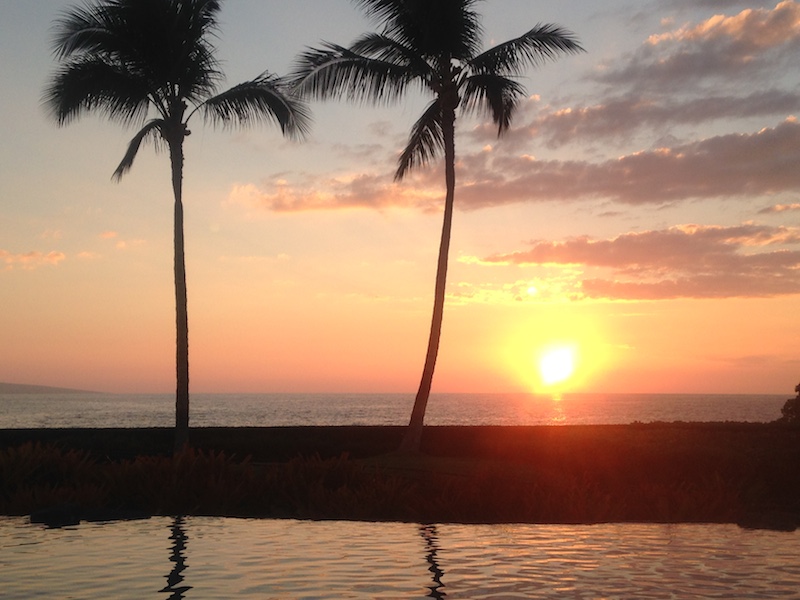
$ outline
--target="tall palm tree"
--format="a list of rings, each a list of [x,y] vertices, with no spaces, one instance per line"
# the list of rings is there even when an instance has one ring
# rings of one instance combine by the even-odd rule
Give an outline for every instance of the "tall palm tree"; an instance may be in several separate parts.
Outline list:
[[[211,123],[229,126],[249,124],[258,121],[274,121],[287,136],[301,136],[306,132],[309,120],[305,105],[285,90],[279,78],[267,72],[218,94],[222,76],[211,39],[216,33],[220,0],[99,0],[67,12],[56,24],[53,52],[62,65],[46,87],[44,99],[61,126],[88,112],[98,112],[112,120],[139,127],[113,176],[117,181],[130,169],[142,142],[149,140],[168,147],[174,198],[174,267],[176,310],[176,449],[188,444],[189,401],[188,329],[183,220],[182,187],[184,157],[183,140],[189,135],[188,122],[197,112]]]
[[[526,96],[525,88],[515,79],[525,66],[534,66],[565,53],[576,53],[583,50],[572,33],[552,24],[538,25],[521,36],[480,53],[482,30],[477,13],[472,9],[478,0],[353,0],[367,15],[383,25],[381,33],[365,33],[348,47],[325,42],[320,48],[310,48],[300,55],[293,78],[299,93],[315,99],[344,98],[359,102],[385,103],[400,99],[410,87],[418,87],[432,95],[433,99],[413,127],[406,146],[400,156],[395,178],[400,181],[409,170],[444,155],[446,192],[443,223],[437,269],[433,313],[425,363],[409,424],[400,449],[407,452],[418,451],[439,345],[445,297],[447,268],[455,192],[455,163],[454,132],[457,108],[463,113],[487,113],[498,127],[498,136],[507,130],[520,100]]]

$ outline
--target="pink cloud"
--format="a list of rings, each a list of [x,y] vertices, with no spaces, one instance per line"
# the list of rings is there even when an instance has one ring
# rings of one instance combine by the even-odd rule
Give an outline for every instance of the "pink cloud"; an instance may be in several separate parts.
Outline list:
[[[394,183],[390,172],[382,173],[368,173],[335,177],[298,174],[293,179],[304,180],[302,184],[289,182],[286,174],[279,178],[271,178],[260,185],[246,184],[233,186],[226,203],[251,209],[278,212],[296,212],[312,210],[328,210],[362,208],[381,209],[393,207],[413,208],[424,212],[433,210],[444,195],[440,189],[428,190],[404,183]]]
[[[46,253],[36,251],[14,254],[5,250],[0,249],[0,259],[5,265],[5,270],[12,270],[16,268],[20,268],[26,270],[33,270],[43,266],[56,266],[67,257],[64,253],[53,251]]]

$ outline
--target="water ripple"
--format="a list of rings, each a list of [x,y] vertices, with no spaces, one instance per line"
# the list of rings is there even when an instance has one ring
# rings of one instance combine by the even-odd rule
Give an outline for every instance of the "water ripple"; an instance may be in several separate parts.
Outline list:
[[[800,533],[743,530],[729,525],[689,525],[617,524],[586,526],[546,525],[426,525],[329,521],[321,522],[191,517],[108,523],[84,523],[76,527],[49,530],[18,518],[0,518],[0,586],[4,600],[42,597],[89,598],[167,598],[175,600],[230,598],[320,599],[381,598],[495,599],[500,598],[643,598],[800,598],[800,569],[795,558]]]

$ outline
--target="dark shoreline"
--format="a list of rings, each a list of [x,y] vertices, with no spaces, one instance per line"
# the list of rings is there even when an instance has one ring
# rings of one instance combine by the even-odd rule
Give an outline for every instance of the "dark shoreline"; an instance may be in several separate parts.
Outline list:
[[[749,526],[791,530],[800,524],[800,428],[775,423],[660,423],[617,425],[522,426],[437,426],[425,428],[421,455],[411,457],[394,455],[404,427],[319,427],[193,428],[190,437],[195,452],[184,460],[171,458],[173,436],[170,428],[138,429],[34,429],[0,430],[0,514],[25,514],[50,507],[59,499],[84,505],[86,519],[93,510],[130,510],[153,514],[207,514],[242,516],[437,522],[734,522]],[[80,466],[62,467],[71,461]]]

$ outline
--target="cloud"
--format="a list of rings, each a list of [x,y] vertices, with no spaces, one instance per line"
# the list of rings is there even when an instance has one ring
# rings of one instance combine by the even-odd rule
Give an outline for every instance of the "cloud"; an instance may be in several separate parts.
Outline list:
[[[301,174],[294,175],[295,180],[303,180],[303,184],[291,184],[286,174],[266,180],[259,186],[252,184],[235,184],[229,193],[226,204],[259,211],[288,212],[361,208],[382,209],[392,207],[406,207],[428,212],[440,203],[443,193],[441,189],[428,190],[403,183],[394,183],[390,173],[363,173],[336,177]]]
[[[776,5],[774,9],[746,9],[733,16],[716,15],[696,25],[687,25],[668,32],[652,35],[618,67],[607,64],[601,66],[595,76],[596,80],[610,85],[675,91],[677,85],[683,88],[705,81],[731,79],[737,81],[752,81],[752,77],[765,78],[781,73],[786,66],[794,63],[800,42],[800,5],[792,0],[787,0]]]
[[[62,231],[57,229],[49,229],[44,231],[39,235],[39,239],[48,240],[60,240],[63,236]]]
[[[284,253],[280,253],[276,255],[258,255],[236,256],[225,255],[218,258],[219,261],[225,263],[230,262],[250,264],[269,264],[284,263],[291,260],[291,255]]]
[[[472,153],[463,153],[458,159],[456,201],[457,209],[468,210],[517,203],[585,200],[598,198],[630,205],[661,205],[684,200],[771,195],[800,189],[800,124],[793,117],[776,126],[750,134],[728,134],[665,148],[642,151],[599,162],[580,161],[542,160],[526,155],[511,155],[488,148]],[[374,172],[333,177],[302,174],[286,174],[266,180],[261,184],[236,184],[229,193],[227,204],[258,212],[290,212],[362,208],[380,209],[405,208],[426,212],[439,211],[445,193],[442,171],[440,165],[418,171],[400,183],[393,182],[390,173]]]
[[[766,207],[758,211],[758,214],[778,214],[786,212],[795,212],[800,211],[800,203],[794,203],[790,204],[778,204]]]
[[[113,231],[109,230],[99,234],[99,238],[103,240],[116,240],[114,247],[118,250],[125,250],[131,247],[137,247],[147,244],[146,240],[142,239],[128,240],[118,239],[119,235],[118,231]]]
[[[43,266],[56,266],[67,257],[61,252],[52,251],[48,253],[44,253],[37,251],[15,254],[0,248],[0,261],[5,265],[4,270],[12,270],[19,268],[26,270],[33,270]]]
[[[542,106],[539,97],[532,97],[520,110],[530,115],[523,127],[514,127],[499,145],[486,146],[496,138],[496,128],[486,123],[459,135],[470,141],[458,153],[456,206],[462,210],[528,202],[602,200],[628,205],[664,205],[691,199],[752,198],[800,190],[800,127],[793,115],[800,111],[800,93],[794,68],[781,71],[800,51],[800,3],[789,0],[770,8],[751,8],[728,15],[720,15],[650,35],[637,50],[600,66],[591,81],[607,83],[605,99],[594,84],[595,101],[564,107]],[[291,212],[361,208],[386,209],[394,206],[428,212],[440,210],[444,191],[441,163],[419,170],[401,183],[392,182],[392,154],[373,145],[351,148],[364,166],[365,154],[374,156],[362,173],[329,174],[287,173],[259,182],[233,186],[227,202],[254,211]],[[657,133],[636,153],[627,148],[617,158],[608,154],[607,140],[636,144],[631,135],[641,128],[649,128]],[[555,158],[539,159],[526,153],[533,143],[575,149],[572,159]],[[713,121],[728,132],[700,139],[685,127],[699,128]],[[714,2],[691,6],[733,11],[738,2]],[[754,130],[753,120],[772,116],[779,125]],[[375,133],[385,137],[388,123],[375,124]],[[737,121],[750,120],[742,133]],[[586,146],[586,142],[602,142],[604,146]],[[757,84],[760,77],[768,78],[768,84]]]
[[[613,139],[626,142],[633,132],[646,127],[661,130],[683,125],[693,126],[714,121],[773,116],[784,118],[800,111],[800,95],[797,84],[796,57],[800,48],[800,4],[789,0],[771,8],[748,8],[733,16],[717,15],[703,21],[649,36],[636,51],[600,63],[589,77],[590,81],[606,84],[606,91],[594,89],[590,102],[574,102],[566,106],[544,106],[530,102],[521,107],[518,122],[526,112],[529,116],[523,125],[512,128],[504,139],[503,145],[514,148],[541,140],[552,149],[577,141]],[[482,124],[471,133],[480,144],[495,137],[496,130],[490,124]],[[706,4],[691,1],[695,8],[711,6],[718,11],[742,3],[714,1]]]
[[[542,111],[524,126],[513,129],[503,140],[503,145],[518,147],[523,144],[530,144],[531,140],[543,139],[547,147],[556,148],[579,140],[613,138],[623,140],[641,127],[661,128],[679,125],[696,125],[722,119],[741,119],[754,117],[775,116],[784,117],[800,110],[800,93],[774,89],[757,91],[741,97],[708,94],[702,97],[685,99],[675,95],[655,96],[633,95],[613,97],[591,106]],[[472,131],[471,136],[481,141],[494,138],[496,132],[492,126],[484,125]]]
[[[520,202],[547,201],[569,201],[590,198],[603,198],[631,205],[661,204],[688,199],[754,196],[800,190],[800,126],[795,119],[788,119],[774,128],[765,128],[754,134],[728,134],[667,148],[637,152],[603,162],[540,160],[527,156],[506,157],[500,154],[477,153],[462,159],[459,173],[462,177],[455,199],[461,208],[470,209]]]
[[[575,285],[582,297],[623,300],[694,298],[760,297],[800,293],[800,251],[788,247],[800,245],[800,228],[778,227],[750,224],[731,227],[688,225],[638,233],[627,233],[611,239],[602,240],[580,237],[560,242],[534,241],[529,249],[486,257],[482,261],[499,264],[559,266],[612,272],[610,276],[585,276]]]

